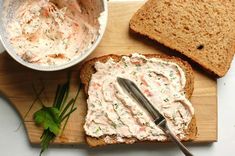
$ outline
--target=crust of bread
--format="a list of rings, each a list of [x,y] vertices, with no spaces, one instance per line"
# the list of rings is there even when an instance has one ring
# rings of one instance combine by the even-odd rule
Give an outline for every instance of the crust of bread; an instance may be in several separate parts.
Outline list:
[[[186,75],[186,84],[184,90],[185,88],[186,98],[190,98],[193,92],[194,86],[194,76],[193,71],[191,67],[187,62],[175,57],[159,54],[145,54],[144,56],[148,58],[160,58],[163,60],[173,62],[178,64],[184,71]],[[101,62],[105,62],[111,58],[115,61],[117,62],[121,59],[123,55],[117,55],[109,54],[111,55],[107,55],[100,57],[91,59],[83,64],[80,73],[80,77],[81,81],[84,85],[84,89],[87,97],[89,96],[88,94],[88,90],[89,84],[91,77],[96,71],[94,67],[94,66],[97,61]],[[105,136],[98,138],[93,137],[85,135],[86,139],[86,140],[89,146],[93,147],[97,146],[101,146],[111,144],[118,144],[122,143],[116,140],[116,136],[109,136],[109,143],[106,143],[104,139],[107,136]],[[189,125],[187,130],[185,131],[186,135],[185,139],[182,141],[187,141],[194,140],[196,136],[197,132],[196,119],[194,115]],[[131,144],[137,142],[158,142],[156,141],[150,141],[152,140],[144,141],[138,140],[135,138],[124,138],[124,142],[123,143],[127,144]]]

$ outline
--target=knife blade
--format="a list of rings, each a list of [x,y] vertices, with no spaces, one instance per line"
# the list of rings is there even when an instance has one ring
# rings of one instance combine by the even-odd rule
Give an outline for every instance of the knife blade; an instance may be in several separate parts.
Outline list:
[[[165,132],[180,149],[185,155],[186,156],[193,156],[193,155],[180,141],[174,134],[170,129],[165,118],[150,102],[144,95],[140,90],[137,85],[133,82],[131,80],[119,77],[117,77],[117,81],[121,87],[125,89],[128,93],[133,98],[147,110],[153,119],[155,124]]]
[[[154,120],[155,124],[159,125],[158,124],[163,120],[164,120],[164,116],[156,109],[153,106],[136,85],[135,83],[127,79],[122,78],[118,77],[117,80],[120,86],[121,86],[126,89],[127,92],[140,104],[146,109]]]

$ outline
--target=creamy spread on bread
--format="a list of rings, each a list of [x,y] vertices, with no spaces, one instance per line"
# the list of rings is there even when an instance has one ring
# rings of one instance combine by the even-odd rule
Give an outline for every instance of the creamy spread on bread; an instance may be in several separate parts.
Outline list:
[[[100,62],[96,62],[95,67],[96,71],[92,76],[89,84],[88,93],[89,96],[87,100],[88,110],[84,127],[86,134],[93,137],[105,137],[104,139],[107,143],[112,142],[111,136],[115,136],[118,142],[124,142],[126,138],[135,138],[139,140],[154,140],[163,141],[167,139],[166,135],[159,127],[154,124],[153,120],[149,114],[145,109],[126,93],[124,89],[117,83],[117,77],[120,77],[129,79],[136,83],[136,84],[147,98],[153,105],[158,110],[164,115],[170,128],[180,139],[184,139],[186,135],[185,131],[188,127],[194,113],[194,109],[185,94],[186,76],[184,71],[180,66],[175,63],[157,58],[147,58],[140,54],[132,54],[132,56],[123,56],[120,61],[116,62],[111,58],[104,63]]]
[[[24,0],[20,5],[12,19],[7,26],[7,30],[9,34],[9,38],[10,42],[13,46],[17,54],[23,59],[28,62],[43,65],[48,65],[61,64],[67,62],[72,59],[78,56],[95,41],[99,30],[89,23],[90,18],[84,17],[83,12],[85,12],[80,6],[78,1],[74,0],[59,0],[54,2],[47,0]]]

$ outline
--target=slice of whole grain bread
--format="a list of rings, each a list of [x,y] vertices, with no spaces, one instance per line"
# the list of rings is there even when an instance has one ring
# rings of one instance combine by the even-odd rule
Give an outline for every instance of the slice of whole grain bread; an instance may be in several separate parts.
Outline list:
[[[167,55],[153,54],[147,54],[143,56],[145,56],[148,58],[153,58],[153,57],[157,58],[161,58],[163,60],[173,62],[178,64],[184,71],[186,75],[186,85],[184,89],[185,89],[186,97],[190,98],[193,92],[194,86],[194,76],[193,71],[191,67],[187,62],[175,57],[165,56]],[[97,61],[101,62],[105,62],[111,58],[115,61],[118,62],[122,57],[123,56],[114,55],[110,54],[112,55],[101,56],[103,57],[94,58],[88,61],[83,64],[80,73],[80,77],[81,81],[84,85],[84,89],[87,96],[88,98],[88,90],[89,84],[92,74],[96,72],[94,66]],[[116,140],[116,136],[110,136],[109,143],[106,143],[104,139],[107,136],[105,136],[98,138],[93,137],[86,135],[86,140],[88,144],[88,145],[92,146],[92,147],[105,145],[110,144],[117,144],[121,143]],[[184,132],[188,135],[187,136],[184,141],[192,140],[195,139],[197,133],[197,129],[195,115],[194,115],[189,125],[187,130]],[[148,141],[144,141],[138,140],[135,138],[124,138],[126,144],[131,144],[135,142],[155,142],[150,140]]]
[[[220,77],[225,75],[229,68],[235,52],[235,0],[210,0],[206,1],[196,0],[149,0],[135,13],[130,22],[130,29],[140,34],[147,36],[156,41],[185,55],[202,66],[206,70],[215,74]]]

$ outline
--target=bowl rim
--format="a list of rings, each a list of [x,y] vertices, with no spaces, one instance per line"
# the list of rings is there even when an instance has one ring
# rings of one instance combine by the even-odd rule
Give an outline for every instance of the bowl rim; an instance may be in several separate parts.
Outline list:
[[[107,26],[108,18],[108,2],[105,0],[101,0],[101,1],[103,4],[104,9],[101,13],[103,17],[102,16],[102,20],[104,20],[100,26],[99,31],[99,33],[94,43],[88,48],[81,52],[83,54],[77,58],[72,59],[69,61],[65,63],[57,65],[46,66],[30,63],[25,61],[13,51],[10,49],[11,45],[8,40],[4,37],[3,36],[3,30],[0,30],[1,34],[0,35],[0,40],[5,49],[6,52],[16,61],[22,65],[31,69],[39,71],[57,71],[66,69],[76,65],[77,64],[81,62],[89,56],[97,47],[101,41],[103,37]],[[3,24],[1,21],[0,24],[1,24],[0,29],[3,29]]]

